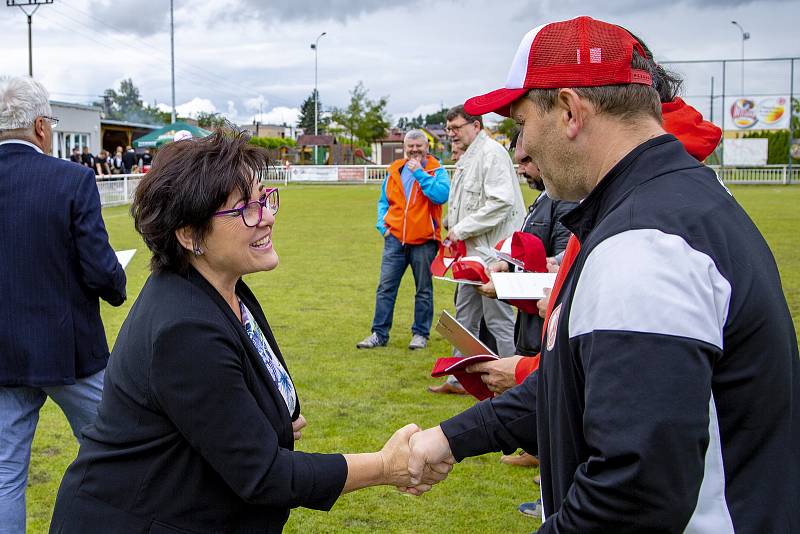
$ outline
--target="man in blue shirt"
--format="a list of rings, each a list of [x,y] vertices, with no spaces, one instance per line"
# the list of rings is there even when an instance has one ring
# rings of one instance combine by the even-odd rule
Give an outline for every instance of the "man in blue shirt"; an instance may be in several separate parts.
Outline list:
[[[406,269],[410,264],[414,276],[416,287],[414,319],[409,350],[426,348],[433,315],[433,293],[430,265],[436,255],[441,238],[441,221],[442,205],[447,201],[449,193],[449,175],[439,161],[428,154],[428,138],[422,130],[412,130],[406,133],[404,140],[405,157],[392,163],[383,185],[378,205],[378,214],[376,228],[384,238],[384,249],[382,258],[380,279],[376,294],[376,304],[371,334],[357,344],[357,348],[368,349],[384,346],[388,343],[396,298],[400,283]]]

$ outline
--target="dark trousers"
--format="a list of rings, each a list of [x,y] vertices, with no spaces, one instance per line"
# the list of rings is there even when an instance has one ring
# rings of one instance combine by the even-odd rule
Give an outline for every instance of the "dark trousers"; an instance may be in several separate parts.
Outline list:
[[[433,292],[430,265],[438,250],[437,243],[433,240],[417,245],[403,245],[394,235],[390,234],[384,238],[384,247],[381,265],[380,279],[376,294],[375,313],[371,330],[383,341],[388,340],[393,320],[393,315],[398,289],[406,269],[410,264],[415,281],[416,290],[412,333],[429,337],[433,314]]]

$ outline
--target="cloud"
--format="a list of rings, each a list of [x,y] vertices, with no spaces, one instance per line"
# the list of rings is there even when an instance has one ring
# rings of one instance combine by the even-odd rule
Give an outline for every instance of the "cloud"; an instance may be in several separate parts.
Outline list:
[[[217,108],[210,99],[196,97],[188,102],[176,106],[176,113],[181,116],[195,118],[200,112],[217,113]],[[160,111],[171,112],[171,105],[160,103],[157,106]]]
[[[258,121],[263,124],[279,124],[296,125],[300,114],[300,109],[296,107],[288,107],[280,106],[271,109],[270,111],[264,113],[251,115],[247,122],[251,123],[257,120]]]
[[[74,10],[75,16],[85,20],[90,19],[93,27],[98,31],[130,33],[142,36],[150,36],[169,30],[169,3],[162,0],[138,0],[134,2],[128,1],[90,0],[86,11],[71,5],[67,10]]]
[[[246,109],[250,111],[260,111],[269,105],[269,100],[262,95],[260,93],[257,97],[251,98],[244,100],[244,104]]]
[[[233,16],[240,15],[259,18],[263,22],[269,25],[283,23],[289,21],[305,21],[328,20],[343,22],[356,17],[392,8],[396,6],[383,0],[317,0],[302,2],[294,0],[280,0],[268,2],[261,0],[244,0],[238,3]],[[421,4],[421,0],[407,0],[404,4],[404,8],[408,9],[416,5]]]

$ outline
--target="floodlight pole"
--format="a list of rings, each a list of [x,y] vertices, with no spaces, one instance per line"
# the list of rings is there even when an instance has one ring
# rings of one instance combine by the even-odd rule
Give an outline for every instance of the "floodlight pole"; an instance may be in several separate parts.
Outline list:
[[[27,15],[28,31],[29,59],[29,76],[33,78],[32,53],[32,17],[41,5],[52,4],[54,0],[6,0],[7,7],[18,7]],[[24,6],[34,6],[33,11],[29,12],[25,10]]]
[[[171,122],[173,125],[176,121],[175,87],[175,68],[174,45],[174,17],[173,0],[170,0],[170,29],[171,51],[171,97],[172,101]]]
[[[311,49],[313,49],[315,54],[315,71],[314,94],[314,103],[315,107],[314,120],[314,135],[317,136],[318,134],[318,91],[317,87],[318,83],[318,43],[321,38],[327,34],[323,32],[316,38],[315,43],[311,44]],[[315,140],[314,151],[314,164],[317,165],[317,159],[318,141]]]
[[[744,58],[744,53],[745,41],[750,38],[749,32],[745,32],[742,26],[736,21],[731,21],[731,23],[737,27],[741,33],[741,79],[740,96],[744,97],[744,65],[745,67]]]

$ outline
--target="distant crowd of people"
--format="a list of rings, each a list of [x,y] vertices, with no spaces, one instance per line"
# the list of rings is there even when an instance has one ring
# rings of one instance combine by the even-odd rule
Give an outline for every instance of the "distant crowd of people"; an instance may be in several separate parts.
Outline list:
[[[82,151],[77,147],[73,147],[69,160],[92,169],[96,176],[102,177],[114,175],[131,174],[148,171],[152,161],[152,156],[148,148],[143,153],[139,154],[129,145],[123,150],[123,146],[117,146],[113,155],[103,148],[97,155],[93,155],[88,147],[84,146]]]

